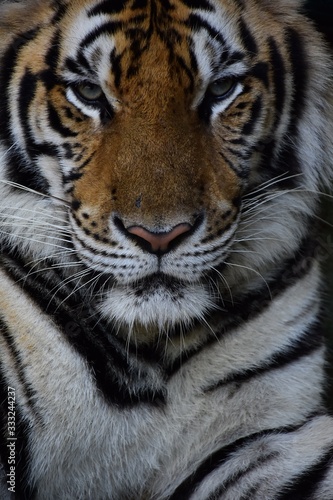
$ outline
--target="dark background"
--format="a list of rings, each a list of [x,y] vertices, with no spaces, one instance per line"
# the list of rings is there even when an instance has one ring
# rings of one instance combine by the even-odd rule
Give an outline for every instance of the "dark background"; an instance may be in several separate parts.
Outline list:
[[[321,216],[324,222],[319,225],[319,245],[321,252],[326,287],[324,290],[324,308],[325,330],[327,333],[329,346],[328,359],[328,372],[330,380],[327,397],[330,408],[333,413],[333,199],[327,196],[323,196],[322,212]],[[333,0],[308,0],[305,6],[306,12],[309,17],[313,19],[319,30],[323,33],[329,44],[333,57]],[[332,86],[333,84],[333,72],[332,74]],[[330,193],[333,193],[333,188]]]
[[[315,22],[320,30],[326,35],[327,39],[331,41],[333,51],[333,0],[307,0],[305,7],[307,13]]]

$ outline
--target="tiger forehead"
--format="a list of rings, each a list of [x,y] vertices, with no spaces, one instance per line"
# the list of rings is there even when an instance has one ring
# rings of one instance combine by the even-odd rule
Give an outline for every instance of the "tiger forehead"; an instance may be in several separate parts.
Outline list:
[[[210,11],[214,11],[214,5],[206,0],[117,0],[109,1],[111,0],[91,1],[86,2],[86,11],[88,18],[92,18],[96,16],[112,16],[113,19],[124,22],[134,24],[141,27],[147,26],[151,29],[157,27],[162,30],[168,26],[171,21],[185,21],[193,8],[197,8]],[[82,2],[77,2],[78,8],[82,8]]]
[[[222,3],[211,4],[206,0],[138,0],[87,2],[83,9],[82,2],[74,1],[64,20],[62,35],[67,41],[68,51],[63,53],[61,72],[66,74],[70,71],[69,79],[74,77],[70,68],[87,67],[93,81],[100,84],[115,98],[123,102],[127,95],[131,102],[141,96],[140,86],[147,88],[153,93],[165,90],[172,94],[173,90],[191,106],[194,96],[199,95],[215,68],[221,68],[221,59],[225,59],[228,52],[224,43],[221,25],[218,32],[212,33],[213,28],[207,29],[207,19],[216,16],[216,11],[222,8]],[[73,34],[81,33],[80,37],[73,38]],[[224,13],[228,17],[227,8]],[[76,38],[77,44],[72,43]]]
[[[133,48],[138,54],[149,45],[153,34],[157,34],[164,41],[166,45],[177,43],[185,36],[190,33],[191,29],[189,22],[189,17],[193,11],[190,7],[191,2],[187,0],[145,0],[133,0],[113,1],[106,0],[99,2],[87,2],[84,9],[87,27],[95,25],[94,33],[90,34],[92,37],[100,35],[99,29],[105,29],[105,33],[114,34],[122,32],[128,41],[133,42]],[[81,21],[80,15],[83,11],[82,6],[82,2],[74,1],[72,7],[69,12],[71,19]],[[84,40],[80,45],[84,44]]]
[[[122,76],[135,76],[144,63],[157,67],[162,61],[171,64],[176,71],[183,67],[183,71],[189,72],[194,70],[193,57],[190,48],[190,40],[191,28],[189,22],[191,10],[187,5],[188,1],[175,0],[171,3],[167,0],[139,0],[121,1],[117,0],[88,3],[85,10],[86,20],[96,24],[92,34],[90,29],[80,42],[80,49],[88,52],[88,60],[98,63],[98,55],[103,56],[99,48],[93,49],[95,43],[99,41],[110,53],[110,60],[113,67],[122,71]],[[76,32],[75,19],[80,19],[71,11],[70,19],[74,20],[72,27]]]

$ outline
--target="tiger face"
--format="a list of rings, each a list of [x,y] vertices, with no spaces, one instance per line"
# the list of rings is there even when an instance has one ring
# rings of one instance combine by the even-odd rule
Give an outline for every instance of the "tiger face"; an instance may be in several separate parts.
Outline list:
[[[309,28],[297,11],[298,2],[255,0],[136,0],[118,1],[66,0],[57,2],[30,1],[31,18],[26,19],[29,2],[7,10],[3,6],[1,41],[2,66],[8,69],[1,75],[2,153],[7,157],[2,179],[10,178],[22,186],[46,195],[43,210],[50,214],[56,209],[60,221],[54,230],[62,241],[61,263],[68,264],[72,261],[91,273],[82,284],[78,273],[76,288],[86,287],[89,297],[103,316],[127,331],[137,328],[141,336],[157,335],[180,324],[185,329],[214,310],[223,311],[223,302],[248,280],[249,267],[254,277],[296,244],[302,232],[299,213],[314,202],[300,194],[294,200],[297,210],[289,212],[290,231],[281,239],[280,232],[285,222],[289,187],[295,188],[302,173],[302,186],[314,177],[311,162],[300,165],[299,118],[314,111],[306,102],[309,92],[323,93],[323,82],[311,77],[312,66],[323,62],[309,59],[304,47]],[[263,225],[259,208],[255,214],[250,195],[273,185],[279,190],[286,187],[286,177],[290,180],[283,200],[273,196],[265,201],[266,220]],[[36,244],[31,253],[58,261],[54,251]],[[310,138],[311,123],[306,123],[302,132],[310,149],[316,138]],[[101,288],[89,290],[89,282],[103,281]],[[317,130],[322,129],[320,114],[316,110]],[[307,49],[315,55],[317,40],[312,38],[313,45]],[[26,192],[17,196],[35,196]]]

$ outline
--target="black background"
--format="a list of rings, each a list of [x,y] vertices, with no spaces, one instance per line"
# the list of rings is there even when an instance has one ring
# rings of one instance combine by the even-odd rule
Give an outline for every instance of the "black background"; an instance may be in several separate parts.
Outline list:
[[[330,385],[328,393],[328,402],[331,410],[333,413],[333,199],[328,196],[323,196],[323,205],[321,217],[326,222],[320,223],[320,233],[319,240],[324,248],[323,257],[323,264],[325,281],[324,296],[324,315],[329,347],[328,358],[329,363],[328,367],[328,371],[330,378]],[[308,0],[305,5],[305,9],[308,16],[313,19],[318,28],[325,36],[329,44],[333,57],[333,0]],[[333,72],[332,74],[332,86],[333,84]],[[333,188],[329,193],[333,194]]]

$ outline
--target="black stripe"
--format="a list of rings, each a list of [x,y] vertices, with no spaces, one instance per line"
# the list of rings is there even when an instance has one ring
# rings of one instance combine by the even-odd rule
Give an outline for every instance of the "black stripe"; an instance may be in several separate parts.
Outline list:
[[[223,233],[228,231],[230,228],[232,224],[230,222],[228,225],[221,229],[216,232],[210,234],[201,240],[201,244],[205,244],[213,240],[214,242],[216,238],[220,237]],[[232,234],[228,239],[228,240],[223,243],[224,246],[228,246],[229,243],[233,240],[234,236],[234,234]]]
[[[62,177],[63,184],[70,183],[74,181],[78,180],[83,176],[83,172],[79,172],[73,171],[68,174],[64,174]]]
[[[49,191],[49,183],[42,175],[38,168],[34,168],[33,165],[34,160],[40,155],[51,156],[49,157],[58,158],[58,149],[53,144],[47,143],[41,143],[37,145],[31,141],[29,149],[29,153],[34,155],[31,158],[31,163],[26,160],[21,151],[17,151],[13,150],[10,154],[7,164],[7,178],[11,181],[35,190],[42,194],[48,195]],[[16,190],[16,187],[11,189]]]
[[[38,73],[36,73],[36,77],[37,79],[42,81],[46,90],[48,91],[52,90],[55,86],[60,84],[60,82],[57,77],[53,70],[47,69],[45,69]]]
[[[30,152],[34,155],[32,155],[32,159],[36,159],[40,156],[46,155],[58,159],[59,157],[59,153],[58,149],[54,144],[45,142],[43,143],[37,144],[32,141],[31,142]],[[39,186],[43,182],[44,189],[39,187],[38,192],[42,192],[47,194],[49,185],[46,179],[40,175],[39,180]],[[38,172],[36,167],[35,172],[36,177]],[[47,185],[47,191],[45,190]],[[30,167],[31,170],[31,164]],[[29,172],[28,168],[27,169]]]
[[[189,51],[190,59],[190,63],[191,71],[196,74],[198,71],[198,64],[195,52],[193,41],[191,39]]]
[[[47,312],[63,333],[72,347],[86,360],[98,387],[109,403],[116,404],[123,407],[141,403],[160,405],[165,401],[165,393],[164,384],[159,388],[151,387],[149,371],[145,371],[145,360],[141,359],[139,353],[130,356],[125,342],[119,338],[111,325],[107,324],[92,315],[91,311],[86,308],[84,299],[79,292],[64,286],[62,277],[55,271],[49,272],[44,279],[40,274],[32,278],[29,274],[29,269],[20,264],[17,258],[15,265],[4,261],[3,267],[15,282],[19,282],[22,288],[43,312]],[[160,372],[160,368],[156,365],[156,369]],[[153,363],[149,368],[154,369]]]
[[[110,62],[112,69],[112,74],[114,79],[114,83],[117,89],[118,88],[119,88],[122,75],[121,61],[121,57],[120,55],[116,55],[116,51],[114,47],[110,55]]]
[[[111,15],[116,14],[127,8],[126,7],[128,2],[128,0],[103,0],[103,1],[99,3],[90,9],[87,14],[89,18],[90,17],[91,17],[99,15]]]
[[[222,158],[225,163],[229,166],[240,179],[247,179],[249,175],[250,171],[250,169],[248,165],[242,165],[237,164],[237,168],[230,158],[227,158],[227,157],[224,152],[219,152],[219,154]]]
[[[74,149],[74,145],[68,142],[64,142],[62,145],[62,148],[64,153],[64,157],[69,160],[74,158],[76,154],[75,150]],[[82,154],[79,154],[79,158],[78,160],[79,162],[82,158]]]
[[[148,0],[134,0],[134,1],[131,8],[132,8],[132,10],[140,9],[144,9],[148,6],[147,5]]]
[[[6,69],[6,71],[1,71],[0,76],[0,87],[2,91],[0,95],[1,100],[4,96],[3,92],[6,92],[5,96],[5,100],[8,101],[8,90],[11,79],[17,64],[17,59],[19,55],[21,50],[32,40],[34,40],[39,32],[37,28],[23,33],[16,37],[8,47],[6,51],[1,59],[1,67]],[[1,126],[1,130],[3,130]]]
[[[227,143],[229,144],[226,146],[227,151],[232,155],[240,160],[245,160],[245,162],[249,160],[249,151],[243,150],[242,148],[236,149],[230,146],[231,143]]]
[[[57,110],[53,105],[52,103],[48,102],[47,106],[48,118],[49,123],[54,130],[58,133],[64,138],[73,137],[77,137],[78,133],[73,131],[67,127],[63,125],[59,116]]]
[[[26,144],[28,145],[30,141],[29,113],[29,108],[35,96],[37,88],[37,77],[28,70],[27,69],[20,82],[19,103],[19,113],[20,121],[23,131]]]
[[[6,141],[7,149],[11,146],[10,118],[9,105],[9,87],[13,73],[16,64],[20,46],[23,46],[29,42],[21,37],[14,40],[1,59],[0,67],[7,69],[0,72],[0,110],[1,108],[0,117],[0,133],[1,139]]]
[[[231,374],[224,379],[219,381],[204,389],[204,392],[208,392],[216,390],[230,383],[234,383],[238,384],[250,381],[252,379],[274,370],[279,370],[287,365],[295,362],[302,358],[311,354],[323,346],[324,342],[324,336],[317,322],[308,327],[302,335],[291,346],[287,347],[280,352],[274,354],[261,362],[260,366]]]
[[[85,69],[81,66],[79,62],[71,57],[67,57],[65,60],[64,65],[67,70],[79,76],[85,77],[87,76],[86,67]]]
[[[243,61],[245,57],[245,54],[237,50],[231,53],[228,53],[227,63],[230,65],[233,64]],[[220,62],[221,64],[225,62],[225,53],[222,53],[220,58]],[[260,64],[259,62],[258,65]]]
[[[284,145],[279,154],[277,161],[272,164],[274,171],[274,175],[278,175],[284,173],[288,170],[289,174],[297,174],[302,172],[302,167],[297,152],[297,137],[299,133],[298,126],[302,118],[304,110],[307,106],[306,101],[306,90],[308,82],[308,65],[303,43],[298,33],[291,28],[287,30],[286,39],[287,47],[289,52],[292,67],[293,95],[292,107],[289,113],[290,123],[284,138]]]
[[[85,117],[81,116],[79,116],[76,114],[78,110],[74,106],[71,108],[72,105],[67,105],[69,106],[63,106],[63,110],[65,114],[65,115],[68,119],[72,120],[76,123],[82,123],[85,119]],[[75,114],[74,112],[75,109]]]
[[[250,135],[253,131],[261,115],[262,107],[262,100],[261,96],[258,96],[254,102],[252,104],[250,113],[250,117],[246,123],[244,125],[241,132],[241,135]]]
[[[54,73],[56,69],[59,61],[60,46],[61,42],[60,35],[60,30],[58,30],[50,41],[50,46],[46,54],[45,58],[45,62]]]
[[[25,157],[21,156],[21,152],[12,148],[12,144],[16,142],[16,137],[12,138],[11,128],[11,116],[9,104],[10,83],[17,64],[17,59],[23,47],[36,37],[38,30],[36,29],[25,32],[14,40],[3,56],[0,63],[0,67],[6,68],[6,71],[1,71],[0,76],[0,136],[7,150],[6,161],[7,175],[10,180],[34,189],[47,193],[48,191],[48,185],[41,175],[36,171],[34,172],[26,163]],[[24,100],[22,95],[22,81],[21,83],[21,93],[19,99]],[[26,112],[22,118],[26,119]]]
[[[239,22],[239,34],[242,41],[243,47],[249,52],[251,56],[256,56],[258,53],[258,47],[256,41],[249,28],[246,22],[242,19]]]
[[[253,292],[247,293],[238,297],[234,297],[234,302],[228,305],[226,300],[220,305],[225,308],[228,306],[228,322],[224,328],[234,327],[240,323],[240,319],[247,320],[254,317],[262,312],[267,307],[272,304],[273,299],[278,296],[289,287],[294,285],[298,280],[302,278],[312,269],[316,248],[316,244],[311,237],[306,236],[300,243],[299,247],[294,256],[283,261],[269,281],[260,288]]]
[[[248,488],[247,490],[242,496],[240,500],[253,500],[254,496],[254,494],[258,491],[260,484],[261,483],[258,483]]]
[[[243,138],[245,137],[240,137],[233,139],[229,139],[228,142],[230,144],[238,146],[241,146],[242,148],[247,147],[247,141]],[[243,154],[244,156],[244,151]]]
[[[193,348],[184,353],[168,367],[168,375],[172,375],[178,371],[187,361],[207,347],[245,322],[256,317],[272,304],[273,300],[304,276],[311,270],[314,260],[314,256],[316,249],[316,244],[311,237],[306,237],[301,243],[294,256],[282,262],[270,280],[255,291],[242,294],[234,299],[233,303],[229,302],[226,298],[217,305],[219,311],[223,311],[223,316],[221,319],[221,314],[214,309],[207,311],[204,317],[207,324],[211,324],[218,318],[219,322],[223,321],[223,325],[220,330],[209,337],[205,344],[199,347]],[[216,266],[216,270],[208,273],[207,278],[208,285],[216,278],[215,273],[223,272],[224,264],[220,266]],[[173,333],[181,335],[187,335],[180,327],[175,327],[169,334],[170,338]],[[202,323],[200,320],[196,321],[194,319],[191,328]]]
[[[80,50],[77,55],[77,61],[80,66],[84,68],[85,68],[86,72],[87,73],[93,77],[93,78],[96,77],[96,74],[92,69],[89,62],[82,52]]]
[[[112,253],[102,250],[96,250],[96,248],[92,247],[91,247],[84,241],[79,237],[75,234],[75,239],[79,242],[81,246],[92,253],[96,255],[100,255],[106,257],[116,259],[127,258],[126,254],[122,254]],[[73,216],[78,226],[81,227],[82,225],[81,221],[73,214]],[[110,269],[111,268],[111,264],[109,263],[105,264],[99,263],[100,267],[102,264],[106,269]],[[132,239],[135,241],[135,238]]]
[[[269,74],[268,76],[269,70],[269,66],[267,62],[265,62],[261,61],[254,65],[249,73],[249,75],[250,75],[261,81],[262,81],[266,88],[270,87],[269,86]]]
[[[21,386],[24,393],[25,398],[30,410],[36,419],[41,423],[42,419],[37,407],[34,402],[36,399],[36,393],[26,379],[24,363],[22,362],[20,353],[15,344],[15,341],[7,325],[4,320],[0,316],[0,333],[5,341],[11,356],[11,359],[15,368],[15,371],[18,378]]]
[[[99,104],[98,102],[100,122],[104,125],[105,125],[111,121],[114,118],[115,114],[114,110],[109,102],[105,96],[104,97]]]
[[[211,12],[214,12],[215,10],[214,6],[210,4],[207,0],[181,0],[182,3],[188,7],[192,9],[198,9]]]
[[[50,41],[50,46],[45,56],[45,62],[49,69],[42,70],[38,75],[39,79],[41,79],[49,92],[52,88],[59,83],[57,75],[57,68],[59,61],[60,56],[61,36],[60,30],[58,29]]]
[[[289,28],[286,33],[286,41],[292,67],[292,73],[294,93],[294,97],[292,113],[295,116],[300,120],[302,118],[306,100],[306,90],[308,83],[308,63],[305,48],[305,44],[296,30]]]
[[[320,484],[324,479],[328,471],[333,465],[333,446],[331,449],[322,456],[321,459],[310,468],[303,473],[295,480],[291,486],[285,486],[281,492],[276,496],[276,500],[312,500],[316,491]],[[333,497],[333,491],[332,493],[332,499]]]
[[[33,135],[29,126],[30,116],[30,107],[34,99],[37,89],[37,77],[28,70],[26,71],[20,82],[18,105],[19,103],[19,117],[26,146],[26,151],[30,156],[32,160],[39,154],[41,153],[41,148],[39,144],[37,147],[32,138]],[[24,157],[20,161],[19,157],[10,172],[12,174],[9,180],[14,180],[19,183],[37,190],[45,194],[49,192],[49,185],[46,179],[43,177],[38,169],[32,169]],[[53,157],[55,152],[51,146],[50,152]]]
[[[140,59],[143,52],[149,48],[150,44],[150,33],[140,28],[136,27],[137,28],[131,28],[126,30],[126,37],[130,40],[131,60],[127,66],[126,77],[129,79],[134,76],[138,74],[140,66]]]
[[[206,30],[209,35],[216,41],[220,43],[221,45],[225,46],[225,41],[221,33],[214,28],[206,21],[199,16],[201,15],[195,14],[190,14],[190,15],[187,20],[184,24],[190,27],[194,32],[198,32],[202,29]]]
[[[274,90],[276,117],[274,128],[276,128],[281,117],[284,107],[286,95],[285,83],[286,75],[286,71],[283,57],[274,39],[272,37],[268,39],[268,44],[270,52],[270,60],[272,72],[274,89]]]
[[[47,155],[53,157],[58,157],[58,149],[53,144],[45,142],[40,144],[36,144],[33,139],[29,123],[30,119],[30,108],[36,95],[38,78],[27,69],[20,83],[19,104],[19,115],[24,137],[26,144],[26,150],[32,160],[41,155]],[[38,190],[45,193],[49,193],[49,186],[47,181],[40,173],[37,169],[31,169],[31,165],[22,165],[21,168],[23,169],[22,176],[24,180],[21,184],[30,186],[32,182],[34,186],[38,186]],[[26,184],[28,179],[30,174],[30,184]]]
[[[199,118],[208,126],[210,122],[210,119],[212,115],[212,105],[211,100],[207,94],[199,105],[197,109]]]
[[[194,473],[181,483],[170,497],[168,500],[187,500],[195,490],[207,477],[210,474],[225,464],[232,456],[232,455],[251,443],[265,437],[273,436],[279,434],[295,432],[305,424],[302,423],[301,425],[264,430],[239,439],[228,445],[214,452],[201,463]]]
[[[160,3],[165,11],[169,11],[174,10],[174,6],[173,3],[170,2],[170,0],[159,0],[160,2]],[[152,3],[153,5],[153,2]]]
[[[268,162],[271,162],[271,172],[273,178],[280,175],[287,174],[288,179],[279,181],[279,188],[284,189],[293,188],[298,181],[299,183],[299,178],[295,177],[299,174],[303,176],[301,160],[297,153],[297,139],[295,136],[295,127],[292,123],[281,142],[284,145],[279,150],[277,159],[272,161],[272,157],[274,150],[276,147],[276,142],[274,141],[267,143],[263,151],[263,159],[267,160],[267,163],[263,161],[263,168],[267,169],[267,164]],[[290,117],[296,120],[291,113]]]
[[[220,486],[213,491],[206,500],[216,500],[222,498],[228,489],[232,487],[241,480],[244,476],[270,461],[279,454],[272,452],[262,456],[256,460],[252,463],[247,468],[240,470],[234,474]],[[253,500],[253,494],[256,492],[258,485],[254,485],[249,488],[247,492],[242,494],[241,500]]]
[[[96,28],[91,32],[81,41],[80,45],[80,49],[83,49],[87,47],[101,36],[106,34],[107,35],[113,35],[124,28],[126,28],[122,22],[118,22],[114,21],[115,22],[108,22],[101,25]]]
[[[244,10],[245,6],[245,0],[234,0],[234,2],[236,5],[240,10]]]
[[[17,393],[16,391],[15,412],[15,437],[17,438],[15,442],[15,493],[12,497],[21,500],[33,500],[36,492],[29,484],[28,472],[29,456],[29,448],[28,443],[29,427],[27,422],[23,419],[20,407],[20,403],[17,399]],[[9,453],[9,449],[7,445],[12,442],[8,433],[8,387],[12,387],[12,383],[5,377],[3,368],[0,363],[0,458],[5,470],[6,475],[9,474],[11,464],[8,463]]]
[[[178,55],[174,56],[173,51],[172,53],[172,49],[170,46],[170,61],[172,66],[171,55],[176,58],[176,64],[184,71],[187,76],[189,81],[189,85],[187,86],[186,91],[192,93],[194,89],[194,78],[192,73],[191,68],[188,67],[184,58]]]
[[[66,15],[68,6],[62,1],[64,0],[57,0],[52,2],[52,6],[56,11],[52,19],[51,23],[56,26],[58,26],[63,17]]]
[[[92,160],[95,155],[95,152],[93,152],[89,157],[84,160],[80,165],[78,165],[77,169],[80,171],[84,169]]]

